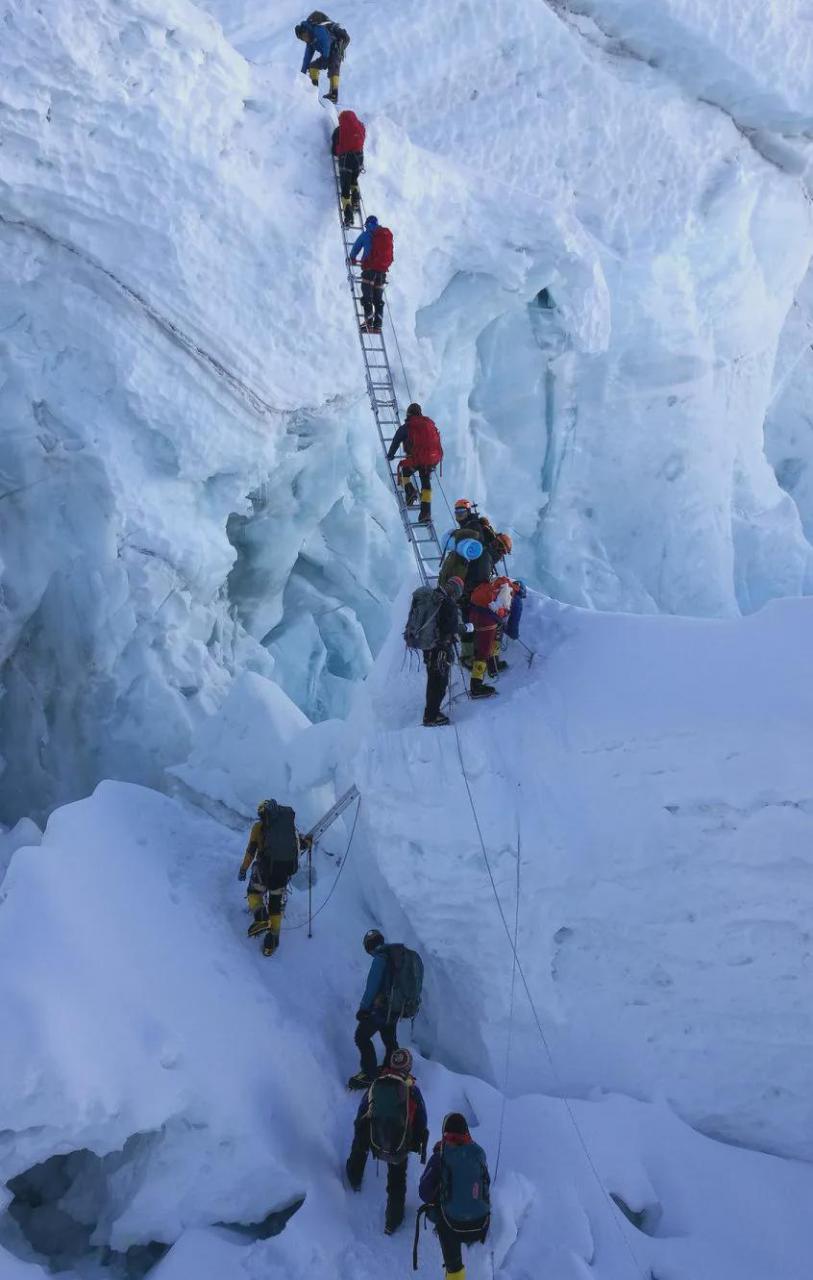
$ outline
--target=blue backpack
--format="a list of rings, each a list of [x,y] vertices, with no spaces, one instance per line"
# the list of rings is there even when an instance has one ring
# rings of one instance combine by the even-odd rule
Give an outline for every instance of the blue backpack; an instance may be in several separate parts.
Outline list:
[[[439,1202],[440,1212],[447,1226],[461,1236],[467,1236],[471,1242],[485,1241],[490,1221],[490,1180],[484,1151],[477,1143],[454,1144],[444,1143],[441,1152]]]

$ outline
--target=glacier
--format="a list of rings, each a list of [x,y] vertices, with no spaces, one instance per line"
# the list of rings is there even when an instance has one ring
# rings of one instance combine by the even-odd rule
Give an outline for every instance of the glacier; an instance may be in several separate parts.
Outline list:
[[[328,151],[333,118],[298,72],[297,0],[78,0],[46,8],[4,0],[0,111],[0,1017],[7,1034],[0,1071],[0,1277],[29,1280],[60,1270],[69,1280],[408,1275],[410,1233],[383,1240],[383,1190],[372,1169],[358,1198],[340,1180],[354,1113],[342,1083],[356,1064],[352,1018],[366,968],[360,937],[373,924],[419,948],[427,963],[426,999],[409,1036],[434,1135],[445,1110],[463,1109],[497,1172],[490,1243],[467,1257],[470,1279],[807,1280],[811,1245],[811,694],[813,475],[807,404],[811,373],[810,10],[806,0],[768,8],[754,0],[505,0],[493,7],[411,0],[393,10],[347,0],[334,13],[352,32],[341,95],[368,123],[364,201],[396,231],[388,339],[401,401],[418,398],[441,426],[447,456],[436,506],[467,492],[515,539],[511,569],[531,586],[523,638],[490,706],[470,706],[455,676],[452,729],[433,735],[419,727],[423,677],[404,660],[401,630],[415,576],[370,421],[347,293]],[[314,854],[315,938],[306,938],[307,875],[294,879],[280,953],[270,965],[249,942],[237,866],[258,797],[285,797],[307,827],[353,782],[363,797]],[[423,1234],[418,1275],[439,1274],[437,1241]]]
[[[8,823],[84,794],[105,776],[159,785],[163,768],[188,754],[197,730],[246,667],[278,681],[312,720],[343,714],[381,645],[407,560],[377,467],[347,307],[325,153],[331,123],[297,72],[290,27],[299,9],[223,0],[208,6],[78,0],[51,19],[21,3],[6,5],[0,231],[3,242],[2,700],[0,811]],[[380,31],[361,5],[346,4],[346,24],[357,29],[347,73],[354,103],[371,126],[364,194],[398,232],[390,304],[403,338],[404,395],[418,393],[444,429],[449,490],[472,493],[515,538],[515,570],[562,601],[607,610],[728,616],[810,589],[809,513],[793,369],[805,360],[787,320],[803,303],[812,229],[804,182],[807,26],[774,16],[758,67],[749,40],[756,8],[701,31],[698,4],[616,5],[537,5],[511,0],[488,29],[463,2],[426,24],[432,56],[417,56],[424,4],[404,5]],[[779,142],[790,132],[799,164],[783,166],[761,155],[748,131],[760,128]],[[788,66],[786,111],[766,89],[771,66]],[[735,110],[721,89],[734,78],[748,99]],[[387,44],[408,51],[408,68],[393,67]],[[716,106],[700,70],[721,86]],[[774,426],[778,393],[789,408]]]

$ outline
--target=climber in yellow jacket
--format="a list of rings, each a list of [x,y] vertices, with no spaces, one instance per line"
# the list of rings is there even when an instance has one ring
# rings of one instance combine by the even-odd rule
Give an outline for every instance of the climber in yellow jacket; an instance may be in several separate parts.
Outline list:
[[[248,936],[264,935],[263,954],[269,956],[275,952],[279,944],[286,889],[290,879],[298,867],[300,853],[312,846],[312,837],[300,835],[296,827],[294,810],[272,799],[262,801],[258,807],[258,820],[253,824],[245,854],[239,872],[239,879],[244,882],[251,868],[251,875],[247,891],[248,906],[254,918],[248,929]]]

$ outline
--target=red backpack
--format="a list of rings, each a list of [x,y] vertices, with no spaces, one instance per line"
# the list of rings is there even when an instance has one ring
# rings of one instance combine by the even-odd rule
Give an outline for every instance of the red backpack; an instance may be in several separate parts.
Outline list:
[[[419,467],[433,467],[438,465],[444,456],[439,433],[433,420],[424,416],[413,416],[407,420],[407,456],[409,461]]]
[[[359,152],[363,151],[366,135],[365,127],[352,110],[344,110],[339,115],[339,131],[336,149],[336,154],[340,155],[352,152]]]
[[[471,593],[471,603],[478,607],[487,609],[497,597],[503,585],[512,583],[510,579],[504,576],[500,576],[477,586]]]
[[[378,225],[373,232],[371,249],[363,264],[366,269],[386,272],[392,264],[394,256],[393,249],[393,235],[389,228]]]

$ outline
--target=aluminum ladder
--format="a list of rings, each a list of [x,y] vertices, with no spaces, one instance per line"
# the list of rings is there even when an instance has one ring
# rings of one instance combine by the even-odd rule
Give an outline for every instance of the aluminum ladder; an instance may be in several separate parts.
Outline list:
[[[393,375],[383,334],[377,335],[362,333],[361,326],[364,320],[360,280],[349,263],[350,249],[362,229],[365,216],[363,205],[350,227],[345,227],[342,213],[338,165],[334,157],[333,162],[337,204],[342,235],[348,283],[353,300],[356,325],[365,366],[367,390],[388,472],[404,530],[413,550],[423,585],[435,585],[443,556],[440,539],[433,521],[423,524],[418,522],[418,504],[408,508],[398,481],[397,461],[386,460],[387,451],[401,421]]]

